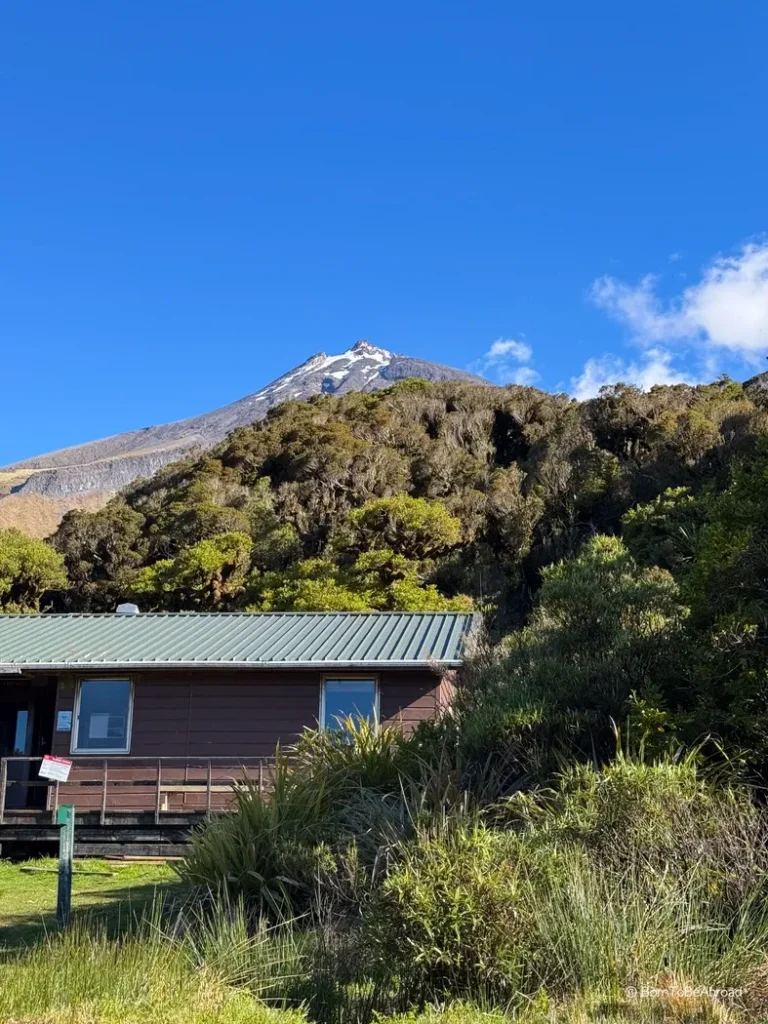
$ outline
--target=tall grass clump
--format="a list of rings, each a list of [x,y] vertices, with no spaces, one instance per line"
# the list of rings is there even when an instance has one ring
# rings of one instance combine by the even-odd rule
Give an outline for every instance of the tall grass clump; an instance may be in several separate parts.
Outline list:
[[[315,904],[319,879],[347,895],[370,881],[390,846],[396,844],[410,825],[403,808],[403,793],[415,761],[406,741],[397,730],[350,718],[341,730],[307,731],[295,746],[278,752],[267,790],[261,794],[255,785],[245,784],[236,787],[234,813],[218,818],[192,833],[191,851],[179,870],[184,879],[218,893],[225,891],[232,897],[245,897],[257,914],[269,914],[273,919],[292,918],[307,913]]]
[[[304,1016],[297,1012],[284,1013],[267,1007],[247,990],[234,988],[211,966],[193,965],[188,946],[147,925],[117,943],[100,928],[82,924],[14,955],[6,955],[0,963],[0,1020],[25,1024],[177,1024],[301,1024]]]
[[[283,921],[277,926],[263,919],[255,919],[242,899],[233,901],[224,896],[219,899],[184,907],[172,922],[167,923],[163,930],[167,940],[181,946],[195,970],[212,973],[218,980],[229,986],[247,989],[260,1000],[273,1007],[284,1008],[302,1003],[306,980],[317,944],[313,930],[297,927],[295,922]]]
[[[709,1003],[702,999],[683,998],[663,1004],[642,997],[623,1008],[610,1007],[601,997],[576,998],[563,1003],[553,1003],[545,997],[532,1000],[518,1012],[507,1012],[502,1008],[479,1005],[464,1001],[426,1006],[421,1010],[387,1018],[386,1024],[513,1024],[612,1024],[738,1024],[745,1024],[747,1018],[720,1005]]]
[[[338,926],[338,921],[313,922],[310,928],[304,920],[281,921],[278,925],[255,919],[246,902],[241,899],[234,903],[225,901],[184,911],[169,938],[186,950],[196,970],[211,972],[226,985],[244,987],[262,1003],[278,1009],[303,1008],[310,1020],[330,1024],[364,1024],[385,1011],[403,1009],[391,971],[378,961],[360,928]]]

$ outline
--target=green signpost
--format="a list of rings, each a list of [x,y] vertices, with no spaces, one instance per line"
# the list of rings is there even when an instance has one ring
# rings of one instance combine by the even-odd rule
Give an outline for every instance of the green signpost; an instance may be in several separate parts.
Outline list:
[[[59,838],[59,865],[57,907],[56,913],[58,926],[62,927],[66,926],[69,920],[71,909],[72,879],[73,863],[75,810],[74,805],[62,805],[57,810],[57,823],[60,827]]]

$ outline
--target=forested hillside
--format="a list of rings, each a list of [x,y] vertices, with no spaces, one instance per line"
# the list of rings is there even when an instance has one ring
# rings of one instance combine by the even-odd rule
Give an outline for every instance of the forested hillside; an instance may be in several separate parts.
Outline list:
[[[284,403],[259,423],[235,430],[224,443],[203,457],[174,464],[131,487],[100,512],[70,512],[50,542],[63,558],[69,586],[51,576],[49,594],[38,572],[31,604],[63,610],[111,611],[119,599],[134,598],[143,609],[287,609],[437,608],[473,605],[489,613],[496,631],[503,632],[525,620],[543,568],[575,553],[586,538],[598,533],[646,536],[636,512],[622,526],[622,516],[671,488],[687,488],[684,494],[664,501],[680,514],[700,492],[724,489],[734,463],[753,452],[766,420],[755,391],[728,380],[701,387],[660,387],[647,394],[618,384],[586,404],[525,387],[498,388],[456,381],[433,383],[413,379],[376,394],[357,393]],[[18,580],[6,588],[4,604],[25,607]],[[671,553],[664,549],[644,554],[670,568]]]
[[[466,371],[382,349],[361,338],[352,348],[338,355],[316,354],[256,391],[225,406],[190,418],[147,427],[42,454],[0,468],[0,527],[16,527],[36,537],[44,537],[56,529],[65,513],[73,508],[99,510],[120,490],[176,461],[207,450],[223,441],[232,430],[259,421],[270,409],[289,400],[307,400],[319,394],[345,395],[351,392],[375,392],[392,386],[395,382],[413,377],[429,381],[461,380],[485,384],[484,379]]]

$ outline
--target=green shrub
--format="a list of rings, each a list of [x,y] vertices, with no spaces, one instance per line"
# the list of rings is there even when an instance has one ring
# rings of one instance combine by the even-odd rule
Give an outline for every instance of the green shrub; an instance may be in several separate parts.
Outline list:
[[[738,988],[765,962],[768,940],[766,828],[761,814],[751,805],[748,792],[702,779],[692,756],[679,763],[669,760],[648,765],[622,757],[602,771],[578,766],[566,772],[556,790],[516,798],[508,803],[510,829],[503,831],[454,822],[442,835],[421,834],[405,846],[401,860],[389,873],[367,913],[372,942],[382,958],[396,967],[400,982],[414,1001],[451,998],[520,1006],[543,991],[559,1001],[599,991],[619,1007],[628,988],[656,987],[671,976],[677,985]]]
[[[768,917],[762,895],[753,889],[738,900],[719,901],[710,875],[694,864],[681,873],[645,873],[636,865],[625,872],[604,866],[577,847],[539,850],[527,838],[473,831],[460,837],[415,843],[400,866],[391,872],[369,912],[372,946],[398,971],[398,983],[414,1005],[426,1000],[465,998],[484,1005],[524,1008],[530,1000],[544,997],[560,1002],[599,993],[605,1002],[621,1009],[631,991],[668,986],[672,990],[699,987],[744,989],[765,963],[768,946]]]
[[[504,656],[481,670],[471,690],[459,699],[460,749],[470,764],[478,765],[492,759],[500,776],[506,771],[507,791],[550,779],[560,760],[610,759],[614,745],[614,722],[624,720],[632,692],[642,692],[651,678],[672,663],[686,611],[680,604],[677,586],[668,571],[639,566],[618,537],[597,536],[585,543],[577,556],[545,568],[537,605],[526,628],[511,634],[504,645]]]
[[[401,861],[384,880],[370,913],[371,941],[383,959],[394,967],[414,1000],[449,994],[454,997],[485,995],[490,998],[506,1000],[528,987],[539,953],[535,926],[537,894],[551,871],[550,857],[524,843],[513,833],[496,832],[478,825],[453,825],[443,837],[422,836],[406,848]]]
[[[564,771],[554,789],[515,795],[508,803],[513,819],[524,823],[539,843],[549,846],[566,844],[582,846],[601,864],[632,870],[683,873],[693,868],[709,874],[720,899],[731,898],[737,902],[749,891],[765,891],[768,874],[768,821],[752,800],[748,790],[705,775],[698,766],[696,751],[678,759],[668,756],[650,762],[618,754],[614,761],[598,771],[592,765],[574,765]]]

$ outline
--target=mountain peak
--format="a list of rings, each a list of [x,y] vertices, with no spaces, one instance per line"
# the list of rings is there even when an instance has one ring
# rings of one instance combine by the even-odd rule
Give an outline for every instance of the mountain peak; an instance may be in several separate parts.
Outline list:
[[[122,488],[195,450],[209,448],[223,440],[231,430],[264,418],[272,407],[288,401],[305,400],[320,394],[341,395],[352,391],[370,392],[390,387],[398,380],[414,376],[431,381],[459,379],[488,383],[465,371],[410,357],[396,354],[362,339],[339,355],[316,354],[258,390],[222,408],[192,418],[145,428],[41,455],[3,468],[0,478],[0,525],[15,525],[12,506],[50,507],[50,514],[38,514],[38,523],[23,522],[27,532],[43,535],[55,527],[62,513],[71,507],[97,507]]]
[[[392,353],[384,349],[374,345],[365,339],[359,339],[352,347],[350,352],[357,354],[373,354],[379,356],[383,356],[391,358]]]

